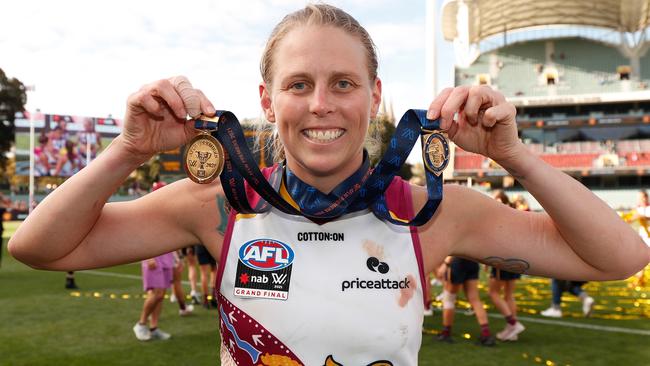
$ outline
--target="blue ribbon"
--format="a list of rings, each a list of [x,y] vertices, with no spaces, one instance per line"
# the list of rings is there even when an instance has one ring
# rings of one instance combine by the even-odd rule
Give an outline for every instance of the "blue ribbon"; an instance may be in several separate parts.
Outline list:
[[[287,169],[284,178],[288,192],[301,209],[297,210],[278,194],[284,169],[276,169],[267,181],[259,169],[246,144],[243,132],[235,115],[227,111],[217,111],[218,122],[208,122],[197,119],[194,127],[216,129],[213,134],[222,144],[226,152],[224,169],[220,177],[224,191],[232,207],[240,213],[261,213],[269,210],[271,206],[291,215],[302,215],[318,223],[333,219],[347,213],[369,209],[379,218],[398,225],[419,226],[428,222],[435,212],[442,198],[442,178],[426,169],[427,192],[428,198],[426,204],[411,221],[394,218],[389,212],[384,193],[408,156],[419,136],[439,129],[439,121],[426,119],[426,110],[407,110],[401,119],[382,159],[374,169],[370,169],[367,154],[364,150],[363,164],[355,173],[340,184],[329,194],[323,193],[303,182]],[[250,205],[245,192],[244,179],[256,191],[261,198],[254,208]]]

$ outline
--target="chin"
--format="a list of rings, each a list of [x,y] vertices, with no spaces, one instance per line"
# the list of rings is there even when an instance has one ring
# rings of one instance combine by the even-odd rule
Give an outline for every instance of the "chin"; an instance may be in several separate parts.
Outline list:
[[[336,173],[342,166],[340,160],[336,159],[336,160],[331,157],[329,158],[322,158],[314,157],[307,161],[300,161],[299,164],[303,170],[304,170],[315,176],[323,177],[325,176],[329,176]]]

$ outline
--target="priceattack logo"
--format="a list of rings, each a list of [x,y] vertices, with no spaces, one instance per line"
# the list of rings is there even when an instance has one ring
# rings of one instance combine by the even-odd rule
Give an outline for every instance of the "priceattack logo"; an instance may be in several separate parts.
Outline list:
[[[341,286],[341,291],[343,292],[353,290],[396,290],[410,288],[411,284],[411,280],[406,277],[402,280],[394,280],[389,278],[369,279],[363,279],[356,277],[355,279],[342,281]],[[390,268],[388,264],[379,260],[377,257],[369,257],[366,262],[366,267],[372,272],[382,275],[388,274]]]
[[[290,245],[274,239],[256,239],[244,243],[239,250],[239,261],[237,267],[234,292],[234,296],[264,298],[280,300],[287,300],[292,266],[295,256],[294,252]]]

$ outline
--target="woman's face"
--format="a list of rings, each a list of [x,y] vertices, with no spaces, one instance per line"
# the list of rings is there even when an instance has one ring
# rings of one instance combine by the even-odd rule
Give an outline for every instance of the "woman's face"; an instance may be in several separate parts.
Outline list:
[[[260,85],[261,102],[268,120],[276,123],[290,169],[307,182],[319,188],[324,185],[331,189],[325,181],[339,181],[351,175],[360,165],[362,158],[362,149],[370,118],[375,116],[381,97],[381,84],[379,79],[370,81],[365,50],[360,40],[340,29],[328,26],[301,26],[290,31],[279,43],[274,52],[272,75],[272,85]]]

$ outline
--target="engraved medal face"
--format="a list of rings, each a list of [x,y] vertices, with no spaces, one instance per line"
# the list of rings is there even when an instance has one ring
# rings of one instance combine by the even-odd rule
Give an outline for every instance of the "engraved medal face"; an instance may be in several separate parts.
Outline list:
[[[441,133],[432,133],[425,136],[424,135],[425,141],[423,149],[423,158],[426,169],[437,176],[441,176],[440,175],[447,165],[449,160],[449,147],[446,139]]]
[[[202,133],[193,138],[187,146],[184,154],[185,168],[186,173],[190,179],[197,183],[204,184],[212,182],[222,171],[224,164],[224,153],[223,148],[219,142],[212,135],[206,133]]]

